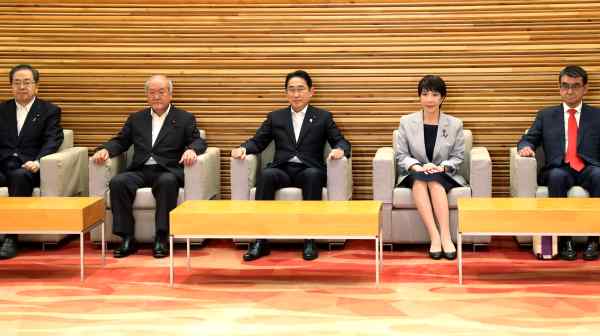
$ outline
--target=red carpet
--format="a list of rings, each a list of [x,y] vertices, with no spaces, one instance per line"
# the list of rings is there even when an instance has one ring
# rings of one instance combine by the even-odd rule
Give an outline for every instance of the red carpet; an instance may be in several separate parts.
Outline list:
[[[73,241],[62,247],[43,252],[37,247],[26,247],[16,259],[0,262],[0,325],[3,335],[273,335],[484,335],[547,335],[594,334],[600,327],[600,262],[537,261],[528,250],[520,250],[510,238],[499,238],[487,249],[475,252],[466,251],[464,262],[464,287],[458,287],[456,262],[430,260],[425,256],[426,246],[396,246],[393,252],[385,251],[381,287],[375,288],[372,241],[349,242],[344,249],[331,251],[321,250],[320,258],[312,262],[304,262],[300,256],[301,244],[276,247],[270,256],[251,263],[240,261],[244,250],[235,249],[228,240],[212,241],[192,251],[192,271],[185,267],[185,248],[179,247],[176,252],[176,287],[169,288],[168,259],[154,260],[147,248],[126,259],[115,259],[108,253],[106,266],[101,268],[100,251],[90,245],[86,246],[86,279],[82,285],[79,281],[78,241]]]

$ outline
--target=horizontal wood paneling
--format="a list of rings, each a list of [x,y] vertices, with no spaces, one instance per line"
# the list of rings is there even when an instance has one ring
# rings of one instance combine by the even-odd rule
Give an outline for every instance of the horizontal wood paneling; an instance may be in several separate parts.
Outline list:
[[[371,160],[378,147],[391,145],[391,133],[402,115],[417,110],[416,83],[425,74],[439,74],[448,82],[450,95],[444,105],[445,111],[464,120],[466,128],[473,130],[476,144],[486,146],[492,155],[494,195],[506,195],[508,190],[508,148],[514,145],[539,108],[558,103],[557,73],[565,64],[578,63],[590,72],[591,89],[587,101],[595,105],[600,98],[595,88],[600,68],[600,2],[520,1],[319,1],[313,0],[300,2],[268,1],[61,1],[0,2],[0,66],[6,75],[15,63],[31,63],[42,71],[40,96],[55,102],[63,108],[63,126],[75,129],[77,145],[93,148],[116,132],[128,114],[144,107],[143,81],[152,73],[165,73],[175,80],[175,104],[196,114],[200,127],[207,129],[209,144],[222,148],[222,181],[224,198],[229,197],[229,150],[250,136],[268,112],[286,104],[282,82],[287,72],[303,67],[313,75],[317,92],[313,104],[332,111],[338,123],[353,145],[355,193],[357,199],[371,199]],[[8,83],[0,88],[0,97],[10,97]]]

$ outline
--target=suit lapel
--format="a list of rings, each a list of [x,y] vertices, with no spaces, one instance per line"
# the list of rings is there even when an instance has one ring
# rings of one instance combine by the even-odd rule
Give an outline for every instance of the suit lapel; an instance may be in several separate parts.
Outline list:
[[[166,117],[157,137],[156,140],[153,145],[152,148],[156,147],[165,136],[171,127],[175,127],[176,123],[175,119],[174,118],[174,106],[171,106],[169,112]],[[152,129],[152,118],[150,118],[150,129]]]
[[[432,158],[434,162],[442,162],[439,159],[441,154],[441,150],[442,138],[446,138],[450,134],[449,129],[449,119],[444,113],[440,112],[436,137],[434,148],[433,156]]]
[[[564,155],[566,146],[565,141],[565,125],[563,105],[561,104],[555,109],[555,113],[551,116],[553,121],[551,124],[555,125],[556,129],[555,132],[551,132],[550,134],[556,134],[558,137],[558,142],[560,150]],[[582,116],[583,114],[583,108],[582,110]]]
[[[293,127],[292,115],[292,109],[290,105],[289,107],[285,112],[283,117],[284,117],[286,128],[286,132],[288,135],[290,139],[290,143],[297,145],[295,137],[295,135]]]
[[[18,136],[17,133],[17,128],[16,107],[16,103],[13,99],[9,104],[9,108],[7,112],[6,120],[9,126],[9,134],[11,139],[15,139],[16,140]]]
[[[17,143],[20,144],[25,135],[33,125],[32,124],[36,122],[40,119],[41,109],[39,102],[36,97],[27,115],[23,125],[21,131],[18,135]],[[16,102],[15,104],[15,127],[16,125]],[[15,129],[16,132],[16,126]]]
[[[142,129],[146,129],[148,131],[142,132],[141,131],[143,139],[143,143],[147,144],[147,148],[152,148],[152,121],[151,110],[149,107],[144,114],[142,120]]]
[[[428,158],[427,158],[424,140],[424,130],[423,113],[421,110],[412,121],[412,132],[415,136],[413,141],[415,145],[415,158],[421,162],[428,162]]]
[[[312,125],[316,120],[317,115],[313,108],[309,105],[306,112],[301,128],[298,140],[297,145],[300,145],[307,133],[309,132]]]
[[[588,105],[583,103],[579,122],[577,141],[577,149],[582,142],[583,144],[583,138],[586,133],[587,129],[587,126],[590,125],[590,121],[588,121],[588,120],[590,116],[591,112]]]

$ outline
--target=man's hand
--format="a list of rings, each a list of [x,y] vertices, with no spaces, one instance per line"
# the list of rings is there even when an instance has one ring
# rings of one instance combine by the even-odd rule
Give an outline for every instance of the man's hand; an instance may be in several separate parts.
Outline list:
[[[109,159],[109,154],[108,150],[104,149],[100,149],[102,150],[97,151],[92,157],[93,162],[99,165],[102,164]]]
[[[40,165],[39,167],[39,162],[35,161],[26,161],[21,167],[32,173],[35,173],[39,171]]]
[[[183,154],[179,162],[179,163],[183,163],[186,166],[190,166],[194,164],[196,160],[197,156],[196,152],[194,150],[190,149],[187,149]]]
[[[336,148],[331,150],[328,156],[328,159],[335,160],[342,159],[340,158],[344,157],[344,152],[342,149]]]
[[[523,157],[532,157],[536,154],[535,153],[531,147],[527,146],[522,148],[518,151],[518,154]]]
[[[240,147],[233,149],[231,152],[231,157],[235,159],[237,159],[244,160],[246,157],[246,148],[242,147]]]

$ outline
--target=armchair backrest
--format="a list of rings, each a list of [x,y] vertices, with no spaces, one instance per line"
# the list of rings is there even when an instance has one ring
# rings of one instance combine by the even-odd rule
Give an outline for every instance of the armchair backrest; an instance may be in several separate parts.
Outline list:
[[[134,152],[134,147],[133,145],[129,147],[129,149],[125,152],[124,156],[125,160],[125,166],[123,167],[129,167],[133,158]],[[201,129],[198,129],[201,138],[205,140],[206,140],[206,134],[205,130]]]
[[[259,160],[260,164],[260,170],[264,169],[267,165],[273,161],[275,152],[275,145],[274,141],[271,141],[267,147],[259,154],[257,156]],[[331,146],[327,141],[324,148],[323,156],[324,154],[324,160],[326,160],[331,150]]]
[[[71,148],[74,146],[74,135],[73,130],[67,129],[63,129],[63,141],[57,152],[59,152],[66,149]]]
[[[469,180],[470,172],[471,151],[473,142],[473,137],[471,131],[467,129],[463,129],[464,134],[465,148],[464,158],[463,162],[459,168],[458,174],[464,177],[467,181]],[[394,150],[394,156],[396,156],[395,150],[397,147],[397,142],[398,130],[393,130],[393,137],[392,142]]]

